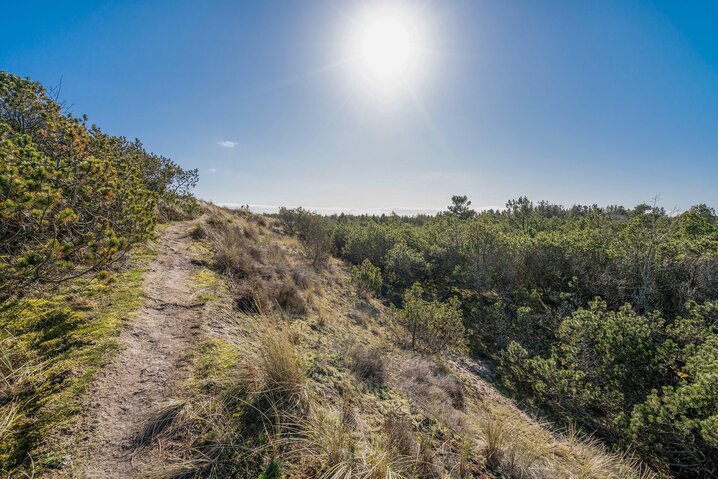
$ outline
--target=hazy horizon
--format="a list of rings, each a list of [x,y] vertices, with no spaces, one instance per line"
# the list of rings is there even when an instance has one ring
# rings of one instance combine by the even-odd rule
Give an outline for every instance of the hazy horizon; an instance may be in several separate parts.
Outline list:
[[[311,212],[323,215],[343,214],[356,215],[389,215],[394,213],[401,216],[416,216],[421,214],[433,216],[441,212],[447,211],[448,204],[443,207],[388,206],[384,207],[368,208],[345,206],[315,206],[303,204],[288,204],[278,205],[230,203],[214,203],[220,206],[232,209],[237,209],[249,207],[249,211],[260,214],[276,214],[282,206],[291,209],[300,207]],[[493,210],[501,211],[506,209],[506,205],[476,205],[472,203],[470,208],[478,212]],[[655,205],[664,208],[669,215],[675,215],[688,210],[675,207],[669,207],[658,200]],[[595,205],[602,208],[609,206],[623,206],[630,209],[640,204],[606,204],[588,203],[581,206],[591,206]],[[580,203],[561,204],[564,208],[569,208]],[[542,200],[529,198],[535,204]],[[653,200],[644,203],[653,204]]]

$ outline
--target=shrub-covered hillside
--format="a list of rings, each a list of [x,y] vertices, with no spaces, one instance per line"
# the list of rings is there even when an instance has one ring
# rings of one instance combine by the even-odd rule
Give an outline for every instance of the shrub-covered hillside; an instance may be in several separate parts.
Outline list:
[[[293,225],[249,213],[209,207],[189,233],[201,250],[197,252],[199,294],[207,303],[191,377],[170,401],[157,408],[140,430],[142,448],[135,453],[138,461],[160,448],[169,459],[146,471],[146,477],[166,478],[359,479],[578,478],[652,479],[654,475],[633,458],[610,451],[573,428],[551,429],[523,412],[486,382],[492,375],[491,366],[465,357],[459,300],[434,301],[417,287],[411,288],[401,310],[393,308],[376,296],[382,274],[367,263],[355,268],[325,254],[329,230],[315,217],[311,232],[287,235]]]
[[[631,209],[615,206],[605,208],[577,206],[568,209],[544,202],[534,204],[524,197],[508,202],[504,211],[473,212],[466,197],[455,196],[447,211],[434,217],[358,216],[339,215],[324,220],[302,209],[281,209],[278,216],[309,245],[317,243],[310,232],[322,221],[332,241],[323,247],[381,279],[381,295],[405,311],[404,317],[420,317],[424,333],[431,337],[432,320],[438,333],[446,335],[446,312],[413,315],[417,299],[460,307],[469,347],[474,354],[497,360],[499,382],[518,399],[552,420],[575,425],[615,446],[638,452],[656,468],[681,477],[714,477],[718,472],[718,226],[715,211],[702,204],[674,216],[657,207],[643,204]]]
[[[114,346],[113,340],[123,320],[140,305],[141,276],[149,251],[142,245],[154,235],[156,222],[192,215],[197,206],[189,193],[197,180],[197,172],[184,170],[170,160],[146,151],[141,144],[107,134],[66,112],[53,94],[37,82],[0,71],[0,476],[54,460],[44,442],[77,413],[78,399]],[[129,252],[139,246],[131,259]]]

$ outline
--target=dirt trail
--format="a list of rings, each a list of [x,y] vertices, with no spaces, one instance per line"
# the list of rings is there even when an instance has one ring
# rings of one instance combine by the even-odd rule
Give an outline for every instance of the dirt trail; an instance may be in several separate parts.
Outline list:
[[[196,267],[192,263],[191,240],[187,237],[190,221],[170,225],[162,235],[157,256],[153,260],[144,280],[145,305],[132,322],[120,335],[122,349],[112,363],[106,367],[89,395],[89,403],[85,421],[86,434],[74,459],[72,476],[93,479],[126,478],[141,477],[142,472],[159,456],[157,450],[144,455],[133,454],[132,442],[142,420],[155,406],[173,397],[179,381],[188,375],[189,356],[199,337],[202,320],[202,305],[196,301],[193,292],[192,277]]]

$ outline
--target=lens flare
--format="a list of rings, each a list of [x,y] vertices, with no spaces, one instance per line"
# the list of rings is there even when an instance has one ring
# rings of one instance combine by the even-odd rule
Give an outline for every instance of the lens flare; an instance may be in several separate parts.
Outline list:
[[[423,31],[416,15],[398,8],[378,8],[365,14],[354,31],[351,44],[353,49],[352,56],[355,60],[355,73],[365,84],[379,90],[395,92],[400,88],[410,86],[418,77],[423,58]]]

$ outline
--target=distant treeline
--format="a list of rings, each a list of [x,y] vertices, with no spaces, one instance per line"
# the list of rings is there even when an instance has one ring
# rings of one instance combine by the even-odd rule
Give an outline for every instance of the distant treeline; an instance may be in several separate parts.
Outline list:
[[[143,241],[150,236],[158,219],[180,216],[195,207],[190,192],[199,178],[196,170],[184,170],[171,160],[146,151],[140,142],[105,134],[96,125],[88,126],[86,118],[77,118],[66,112],[53,91],[48,91],[39,83],[0,71],[0,302],[55,285],[67,279],[101,271],[126,253],[132,244]]]
[[[616,445],[633,449],[654,466],[680,477],[716,477],[718,473],[718,220],[712,207],[697,205],[682,214],[670,215],[655,205],[642,204],[633,208],[585,206],[564,207],[543,202],[535,204],[524,197],[509,201],[504,210],[476,213],[465,196],[454,196],[448,210],[435,216],[400,217],[396,215],[319,217],[303,209],[281,209],[277,216],[300,238],[324,221],[334,254],[355,265],[368,260],[381,270],[383,297],[401,307],[406,291],[419,282],[427,299],[460,302],[469,346],[474,353],[496,359],[501,383],[520,400],[564,424],[576,424]]]

